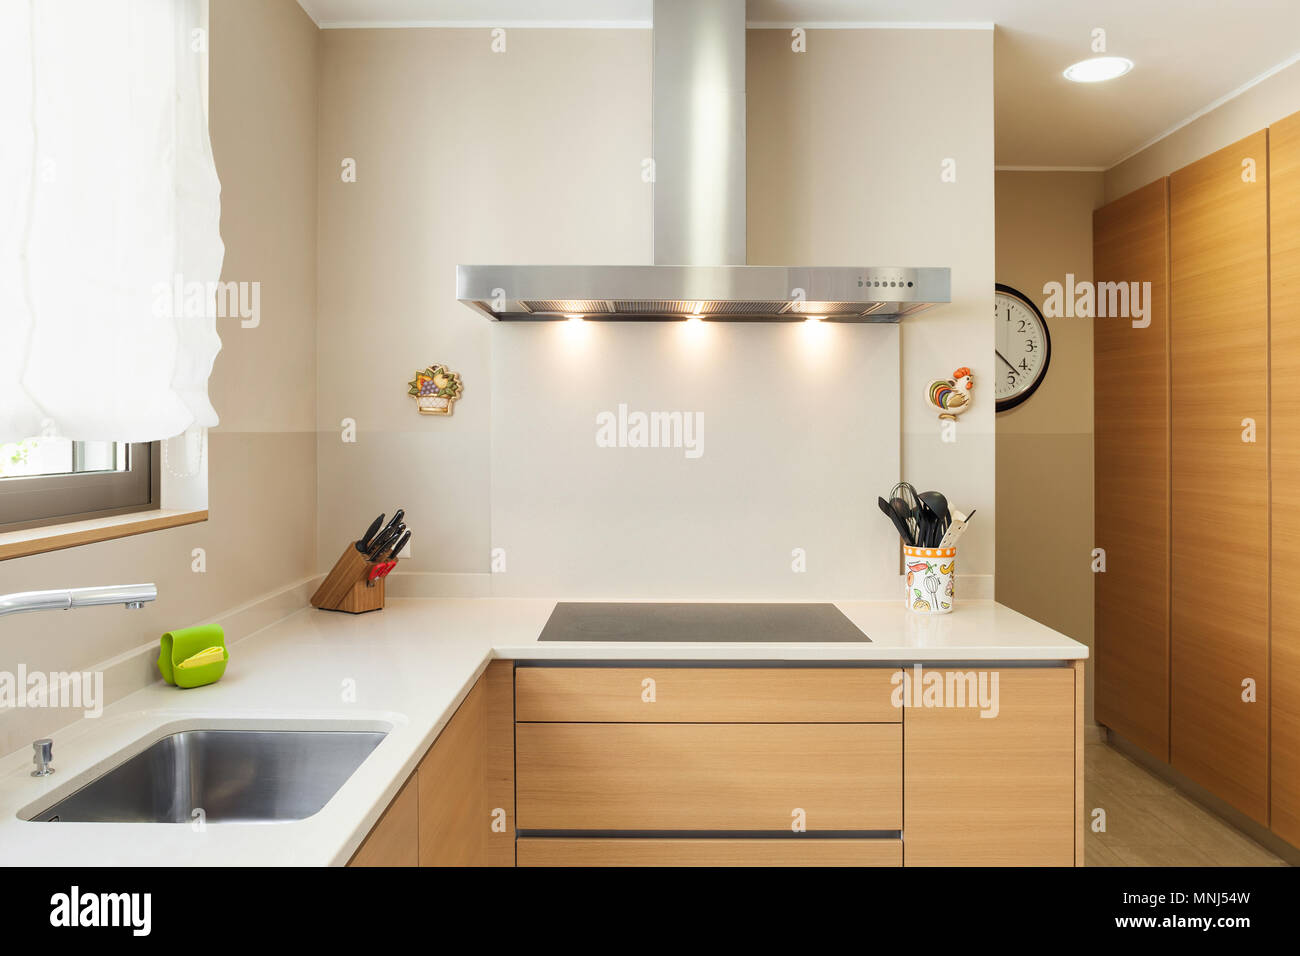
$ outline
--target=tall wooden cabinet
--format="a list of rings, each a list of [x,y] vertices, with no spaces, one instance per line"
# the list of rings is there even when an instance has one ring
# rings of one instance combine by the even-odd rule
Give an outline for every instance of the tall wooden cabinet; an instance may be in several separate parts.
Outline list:
[[[1172,526],[1171,535],[1171,754],[1173,766],[1260,823],[1268,823],[1268,330],[1269,324],[1267,131],[1260,131],[1170,175],[1171,407]],[[1256,701],[1243,700],[1246,681],[1254,681]]]
[[[1253,134],[1099,210],[1093,218],[1096,280],[1152,281],[1153,325],[1140,331],[1114,319],[1095,319],[1096,543],[1107,550],[1107,570],[1096,581],[1097,719],[1253,819],[1300,844],[1300,707],[1300,630],[1287,626],[1300,606],[1279,567],[1300,558],[1300,412],[1286,408],[1286,380],[1300,368],[1300,123],[1293,119],[1273,129]],[[1272,212],[1272,366],[1270,370],[1270,205]],[[1167,315],[1162,309],[1161,277],[1167,277]],[[1270,198],[1270,168],[1277,170]]]
[[[1100,283],[1150,284],[1149,326],[1134,328],[1132,320],[1119,317],[1094,319],[1095,543],[1106,551],[1106,572],[1095,575],[1095,714],[1099,721],[1163,760],[1169,760],[1169,358],[1168,289],[1168,183],[1162,178],[1094,212],[1094,277]]]
[[[1299,113],[1269,128],[1271,305],[1271,426],[1270,445],[1272,502],[1271,559],[1271,827],[1279,836],[1300,846],[1300,404],[1293,383],[1300,382],[1300,117]]]

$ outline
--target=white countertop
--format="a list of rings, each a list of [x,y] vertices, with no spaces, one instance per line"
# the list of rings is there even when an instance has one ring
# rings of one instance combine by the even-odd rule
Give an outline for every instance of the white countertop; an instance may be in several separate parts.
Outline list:
[[[1057,661],[1087,658],[1087,647],[994,602],[965,602],[951,615],[928,617],[914,614],[899,602],[837,602],[837,606],[871,638],[870,643],[792,644],[758,643],[665,644],[537,642],[555,602],[548,600],[457,599],[395,599],[383,611],[357,616],[306,609],[233,645],[227,673],[217,684],[185,691],[158,682],[108,707],[98,719],[83,719],[55,734],[54,775],[32,779],[30,749],[0,758],[0,865],[317,865],[346,863],[491,659],[855,661]],[[387,737],[318,814],[301,821],[254,824],[209,824],[201,832],[186,824],[31,823],[22,818],[52,804],[161,737],[183,729],[255,727],[273,729],[387,729]],[[344,698],[354,688],[354,703]]]

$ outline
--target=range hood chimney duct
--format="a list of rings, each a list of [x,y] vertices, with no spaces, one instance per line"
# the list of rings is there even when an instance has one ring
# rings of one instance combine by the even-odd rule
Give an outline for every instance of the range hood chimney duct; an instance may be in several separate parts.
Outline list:
[[[656,265],[744,265],[746,261],[746,0],[653,0],[652,155],[654,159],[653,206],[653,260]]]

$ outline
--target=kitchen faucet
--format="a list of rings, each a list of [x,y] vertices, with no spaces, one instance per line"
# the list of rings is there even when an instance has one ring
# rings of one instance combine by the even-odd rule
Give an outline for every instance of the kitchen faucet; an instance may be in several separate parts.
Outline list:
[[[18,592],[0,596],[0,616],[27,611],[48,610],[66,610],[72,608],[122,603],[127,609],[139,609],[145,603],[154,601],[158,595],[155,583],[118,585],[37,591]]]
[[[120,603],[129,609],[138,609],[157,598],[157,589],[154,583],[146,584],[118,585],[37,591],[17,592],[0,596],[0,616],[27,611],[67,609]],[[30,774],[35,777],[48,776],[55,769],[51,766],[53,741],[47,737],[33,742],[35,771]]]

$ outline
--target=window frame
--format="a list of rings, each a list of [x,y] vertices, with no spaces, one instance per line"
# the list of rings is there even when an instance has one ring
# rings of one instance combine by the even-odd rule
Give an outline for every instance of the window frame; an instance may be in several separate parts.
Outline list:
[[[121,471],[34,476],[16,476],[0,479],[0,533],[30,529],[132,513],[160,509],[160,443],[130,443],[128,453],[128,469]]]

